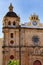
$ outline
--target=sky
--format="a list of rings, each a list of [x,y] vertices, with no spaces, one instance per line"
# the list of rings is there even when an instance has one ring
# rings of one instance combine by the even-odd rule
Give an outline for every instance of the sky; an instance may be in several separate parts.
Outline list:
[[[21,23],[24,23],[29,22],[29,18],[31,15],[32,14],[36,13],[39,17],[40,18],[40,22],[43,23],[43,0],[0,0],[0,38],[4,37],[3,36],[2,29],[3,25],[2,27],[3,22],[3,18],[8,11],[9,11],[8,8],[11,2],[14,8],[14,12],[16,12],[19,17],[20,15],[20,19]]]

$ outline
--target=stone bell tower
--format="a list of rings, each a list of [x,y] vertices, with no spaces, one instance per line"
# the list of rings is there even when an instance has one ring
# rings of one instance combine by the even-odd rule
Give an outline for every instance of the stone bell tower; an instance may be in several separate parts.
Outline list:
[[[35,27],[40,26],[39,23],[40,25],[40,21],[39,16],[34,13],[34,14],[29,17],[31,24],[31,26]]]
[[[3,47],[3,65],[7,65],[10,60],[15,59],[13,60],[18,59],[18,58],[19,57],[14,55],[19,55],[15,52],[19,49],[17,47],[17,49],[13,46],[18,46],[19,44],[19,29],[18,29],[20,21],[20,17],[14,12],[13,13],[13,8],[12,4],[10,4],[9,9],[9,10],[5,16],[4,15],[3,22],[3,32],[4,36]]]

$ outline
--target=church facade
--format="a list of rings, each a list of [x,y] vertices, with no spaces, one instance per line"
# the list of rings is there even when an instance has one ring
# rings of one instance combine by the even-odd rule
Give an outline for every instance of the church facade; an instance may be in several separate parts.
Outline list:
[[[2,49],[3,47],[3,65],[8,65],[9,61],[12,60],[19,60],[19,64],[22,65],[43,65],[43,24],[40,23],[40,21],[39,17],[35,14],[31,15],[29,18],[30,22],[29,20],[28,24],[20,24],[20,17],[14,12],[13,11],[13,7],[11,3],[9,7],[9,12],[6,12],[8,13],[4,16],[3,21],[3,32],[4,36],[3,40],[4,38]]]

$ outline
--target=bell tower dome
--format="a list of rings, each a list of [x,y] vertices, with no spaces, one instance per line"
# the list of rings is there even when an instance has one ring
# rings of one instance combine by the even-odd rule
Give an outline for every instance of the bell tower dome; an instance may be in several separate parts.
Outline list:
[[[3,22],[4,28],[5,26],[7,27],[11,26],[9,27],[14,27],[14,26],[18,27],[20,22],[20,17],[13,11],[13,7],[12,4],[10,4],[9,9],[9,10],[4,17]]]
[[[11,3],[9,7],[9,12],[13,12],[13,7]]]

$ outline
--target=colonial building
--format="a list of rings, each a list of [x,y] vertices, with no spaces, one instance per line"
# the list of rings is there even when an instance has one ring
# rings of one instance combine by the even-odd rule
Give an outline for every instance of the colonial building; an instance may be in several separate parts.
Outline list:
[[[29,18],[30,22],[29,20],[28,24],[20,24],[20,17],[14,12],[13,11],[13,7],[11,3],[9,7],[9,12],[6,12],[8,13],[4,16],[3,21],[3,32],[4,36],[3,40],[4,38],[3,44],[3,48],[2,46],[3,50],[3,65],[8,65],[9,61],[12,60],[18,60],[21,62],[18,64],[23,65],[43,65],[43,24],[40,23],[39,15],[38,17],[36,14],[32,14]]]

